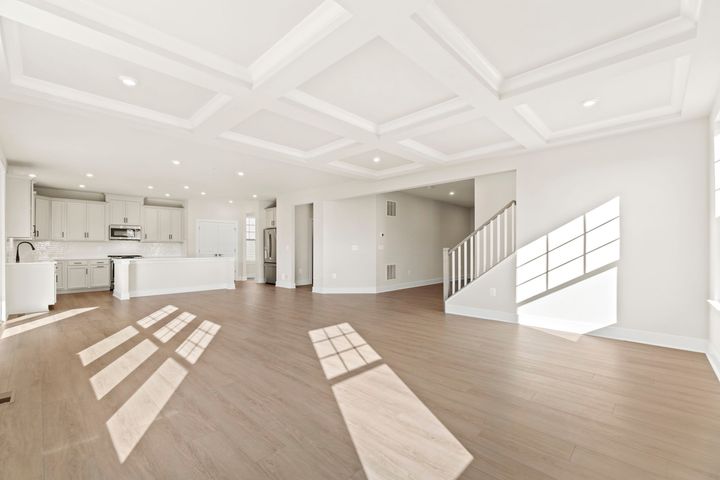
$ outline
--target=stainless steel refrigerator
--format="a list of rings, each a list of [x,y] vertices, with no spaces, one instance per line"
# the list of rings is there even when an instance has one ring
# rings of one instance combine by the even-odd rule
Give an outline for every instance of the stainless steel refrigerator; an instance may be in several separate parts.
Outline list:
[[[264,270],[265,282],[269,284],[276,284],[276,228],[268,228],[264,230]]]

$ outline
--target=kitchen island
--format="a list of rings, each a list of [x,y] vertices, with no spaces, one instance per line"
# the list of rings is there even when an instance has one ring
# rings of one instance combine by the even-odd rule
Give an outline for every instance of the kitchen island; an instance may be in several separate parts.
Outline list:
[[[135,297],[181,293],[235,288],[234,278],[235,274],[234,269],[235,261],[234,257],[173,257],[163,258],[114,259],[114,287],[113,294],[117,299],[125,300]]]
[[[49,306],[56,304],[56,278],[54,261],[41,261],[37,262],[6,263],[6,301],[7,315],[48,311]]]

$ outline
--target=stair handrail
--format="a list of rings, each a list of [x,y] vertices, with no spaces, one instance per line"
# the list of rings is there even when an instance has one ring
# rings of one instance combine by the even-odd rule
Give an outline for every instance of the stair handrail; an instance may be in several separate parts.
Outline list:
[[[516,200],[512,200],[504,206],[485,222],[474,230],[454,247],[443,249],[443,295],[446,300],[461,290],[515,252],[515,246]]]
[[[504,206],[488,220],[481,225],[463,239],[456,245],[450,248],[449,252],[455,250],[474,235],[489,225],[509,208],[516,204],[516,200],[513,200]]]

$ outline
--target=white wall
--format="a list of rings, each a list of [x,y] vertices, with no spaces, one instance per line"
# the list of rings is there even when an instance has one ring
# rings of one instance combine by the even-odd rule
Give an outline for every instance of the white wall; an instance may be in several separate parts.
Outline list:
[[[709,199],[710,208],[708,213],[709,225],[710,264],[709,279],[709,299],[720,302],[720,205],[716,207],[715,193],[716,182],[720,182],[720,178],[715,179],[715,162],[720,160],[720,124],[713,126],[712,123],[709,130],[711,139],[708,143],[711,152],[708,163],[708,174],[707,191],[712,192]],[[717,307],[709,307],[708,328],[708,356],[718,377],[720,378],[720,312]]]
[[[313,291],[323,293],[345,292],[350,293],[371,293],[375,291],[376,262],[376,200],[374,195],[346,200],[321,202],[315,209],[316,240],[314,244],[315,276]],[[282,226],[278,219],[278,227]]]
[[[313,204],[298,205],[295,209],[295,284],[298,286],[312,284],[312,266],[313,232]]]
[[[707,177],[708,138],[705,120],[699,120],[651,130],[527,154],[510,159],[517,171],[517,231],[519,248],[616,196],[620,198],[621,220],[621,255],[618,272],[618,323],[614,330],[605,331],[609,336],[627,334],[629,330],[639,339],[644,331],[669,336],[668,342],[700,346],[708,331],[705,299],[708,293],[708,200]],[[496,287],[504,292],[515,289],[506,278],[498,276]],[[483,308],[482,295],[466,300],[465,307]],[[509,313],[514,313],[513,307],[508,306]]]
[[[5,222],[6,184],[7,160],[0,146],[0,322],[4,322],[6,318],[5,287],[5,273],[6,255],[5,250],[6,246],[5,231]]]
[[[513,200],[516,200],[516,176],[515,171],[508,171],[495,174],[479,176],[475,178],[474,189],[475,206],[474,210],[475,222],[475,228],[479,228],[494,215]]]
[[[473,214],[472,209],[398,192],[376,195],[377,237],[377,266],[376,283],[378,292],[442,282],[442,249],[454,246],[473,231]],[[389,218],[386,214],[386,204],[388,200],[396,201],[397,205],[397,216]],[[393,280],[386,280],[386,268],[387,264],[395,264],[397,278]]]
[[[197,240],[197,220],[216,220],[235,221],[238,225],[238,256],[236,260],[237,266],[237,280],[243,280],[247,278],[248,270],[256,266],[247,266],[244,260],[245,246],[245,216],[250,213],[259,217],[257,201],[236,202],[230,205],[226,200],[208,199],[192,199],[187,201],[186,210],[187,227],[186,232],[186,244],[188,256],[196,256]],[[258,241],[256,250],[260,263],[262,258],[262,242]],[[262,239],[262,225],[258,224],[258,240]]]

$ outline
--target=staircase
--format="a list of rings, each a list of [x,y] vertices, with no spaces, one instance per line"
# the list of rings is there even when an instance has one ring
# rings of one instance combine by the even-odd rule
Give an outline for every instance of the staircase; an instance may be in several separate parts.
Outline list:
[[[481,226],[471,233],[453,248],[443,250],[443,291],[445,300],[456,294],[476,279],[484,274],[496,265],[515,252],[515,227],[516,201],[512,200]]]

